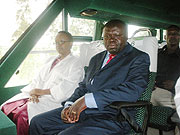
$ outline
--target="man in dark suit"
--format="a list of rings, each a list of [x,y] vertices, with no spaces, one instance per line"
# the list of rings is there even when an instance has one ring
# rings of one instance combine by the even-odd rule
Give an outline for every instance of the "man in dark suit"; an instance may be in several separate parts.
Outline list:
[[[50,134],[67,135],[95,135],[93,134],[102,135],[125,134],[130,128],[127,122],[123,121],[118,123],[115,118],[117,111],[109,107],[109,103],[110,104],[115,101],[125,101],[136,102],[143,92],[147,86],[147,82],[148,78],[150,61],[149,60],[149,56],[145,53],[138,50],[134,48],[129,44],[127,42],[127,25],[120,20],[112,20],[105,24],[104,31],[104,44],[107,50],[100,53],[94,56],[91,60],[84,79],[79,85],[79,86],[72,95],[66,102],[63,108],[59,108],[43,114],[36,116],[31,120],[30,129],[30,135]],[[127,110],[129,114],[133,116],[133,111]]]

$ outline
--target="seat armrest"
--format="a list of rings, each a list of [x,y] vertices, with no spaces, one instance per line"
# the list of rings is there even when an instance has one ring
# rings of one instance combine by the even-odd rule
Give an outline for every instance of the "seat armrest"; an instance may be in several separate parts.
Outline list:
[[[114,102],[111,104],[110,105],[111,108],[119,110],[118,111],[118,113],[116,119],[117,117],[117,121],[121,121],[119,120],[121,117],[122,115],[124,119],[127,120],[127,121],[133,129],[135,132],[140,133],[145,132],[146,128],[145,126],[144,128],[144,123],[142,127],[139,126],[134,118],[128,114],[126,110],[122,109],[125,108],[133,108],[131,107],[137,108],[144,107],[146,109],[145,114],[144,122],[146,122],[147,123],[149,119],[149,115],[151,114],[151,103],[147,101],[143,101],[131,102],[117,101],[119,102]],[[146,123],[145,125],[147,125]]]
[[[135,107],[143,107],[151,105],[151,103],[147,101],[142,101],[140,100],[136,102],[132,102],[118,101],[114,102],[111,104],[110,105],[111,108],[118,109],[124,108]]]

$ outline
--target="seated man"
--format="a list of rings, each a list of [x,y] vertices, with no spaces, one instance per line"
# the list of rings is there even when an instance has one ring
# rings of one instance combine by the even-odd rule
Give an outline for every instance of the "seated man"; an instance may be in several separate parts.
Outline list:
[[[88,69],[83,82],[79,83],[79,86],[72,95],[66,102],[64,108],[62,107],[36,116],[31,120],[30,127],[30,135],[54,134],[63,135],[93,135],[95,134],[100,135],[123,134],[129,131],[130,127],[126,121],[117,122],[115,118],[118,112],[114,109],[110,108],[108,105],[115,101],[125,101],[136,102],[143,92],[147,86],[148,77],[149,73],[149,67],[150,63],[149,56],[145,53],[138,50],[132,47],[127,41],[127,25],[120,20],[112,20],[105,24],[104,31],[104,43],[106,50],[94,56],[90,61]],[[126,110],[133,118],[134,114],[134,110]]]
[[[65,100],[73,93],[74,89],[78,86],[78,82],[82,80],[84,74],[84,70],[80,62],[79,63],[79,58],[77,58],[71,54],[71,49],[73,40],[70,33],[64,31],[60,31],[57,35],[55,40],[56,44],[56,49],[58,53],[58,56],[54,56],[50,58],[40,71],[37,77],[28,85],[22,89],[21,88],[21,93],[13,97],[2,105],[2,110],[17,126],[17,135],[28,135],[28,119],[30,123],[30,120],[36,115],[57,108],[61,106],[61,102]]]
[[[169,26],[166,32],[167,35],[166,36],[167,45],[166,45],[158,51],[158,56],[157,73],[155,85],[155,89],[152,93],[152,97],[151,102],[154,104],[152,105],[161,106],[167,106],[173,108],[175,108],[174,97],[175,90],[174,88],[176,81],[180,75],[180,50],[179,46],[180,38],[180,29],[178,26],[172,25],[170,26]]]

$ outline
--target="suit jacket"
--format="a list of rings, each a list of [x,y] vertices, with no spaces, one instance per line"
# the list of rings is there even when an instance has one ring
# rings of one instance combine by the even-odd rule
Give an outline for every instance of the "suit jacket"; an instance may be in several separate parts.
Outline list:
[[[90,61],[84,80],[80,83],[78,88],[77,88],[73,94],[67,101],[71,101],[73,102],[77,100],[79,98],[87,93],[93,93],[98,108],[90,108],[85,110],[85,112],[89,114],[116,113],[112,109],[108,107],[108,105],[115,101],[125,101],[136,102],[137,100],[141,95],[147,86],[148,77],[149,73],[149,68],[150,62],[149,57],[147,54],[136,49],[129,44],[127,44],[125,48],[106,65],[102,68],[102,64],[106,55],[107,51],[104,51],[94,56]]]

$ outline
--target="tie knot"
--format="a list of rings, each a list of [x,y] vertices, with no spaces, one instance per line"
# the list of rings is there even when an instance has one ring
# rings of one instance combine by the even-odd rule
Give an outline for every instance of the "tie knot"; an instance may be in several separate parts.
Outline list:
[[[109,58],[107,62],[105,63],[107,64],[117,55],[111,54],[109,54]]]
[[[113,54],[109,54],[109,58],[111,58],[111,59],[115,57],[117,55]]]

